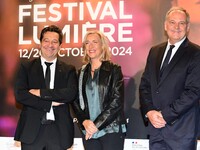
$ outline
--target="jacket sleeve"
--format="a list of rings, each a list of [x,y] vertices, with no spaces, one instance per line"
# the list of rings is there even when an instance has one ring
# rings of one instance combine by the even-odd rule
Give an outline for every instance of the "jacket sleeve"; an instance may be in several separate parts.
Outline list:
[[[31,107],[40,111],[45,111],[45,112],[49,111],[51,107],[51,103],[50,101],[46,101],[43,99],[39,97],[33,95],[29,92],[30,88],[30,86],[28,82],[29,78],[29,74],[28,70],[29,66],[28,63],[21,63],[18,70],[17,76],[15,80],[14,94],[15,94],[16,101],[25,106],[27,106]]]
[[[72,67],[71,65],[70,69],[68,65],[68,69],[65,69],[65,76],[63,80],[59,82],[65,82],[61,84],[64,85],[62,88],[56,88],[56,87],[53,89],[42,89],[40,90],[40,94],[41,98],[49,101],[53,101],[65,103],[68,103],[72,101],[77,97],[78,89],[78,84],[76,71],[75,67]]]
[[[122,115],[124,107],[124,82],[122,73],[121,68],[120,66],[114,65],[113,69],[111,73],[111,79],[109,83],[107,84],[108,86],[106,87],[108,91],[108,97],[105,97],[106,100],[103,101],[108,101],[104,107],[103,110],[100,115],[96,118],[94,122],[98,129],[100,130],[104,128],[110,124],[120,115]]]
[[[146,121],[148,121],[146,117],[146,113],[151,110],[156,110],[155,106],[154,106],[152,101],[151,84],[151,74],[152,72],[150,67],[152,62],[151,61],[152,49],[151,49],[148,56],[146,66],[141,78],[141,81],[139,87],[139,93],[140,105],[143,118]]]
[[[82,124],[84,120],[89,120],[89,114],[87,114],[87,113],[84,108],[84,110],[81,109],[79,101],[79,100],[78,96],[77,99],[74,101],[73,102],[71,106],[72,106],[74,113],[75,114],[79,124],[82,129],[84,129],[84,126]]]

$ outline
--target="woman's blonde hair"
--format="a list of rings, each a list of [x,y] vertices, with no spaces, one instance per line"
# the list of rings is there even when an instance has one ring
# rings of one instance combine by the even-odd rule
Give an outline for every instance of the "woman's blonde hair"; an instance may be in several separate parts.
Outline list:
[[[101,32],[97,30],[91,30],[89,31],[88,31],[84,37],[83,42],[83,46],[82,44],[84,54],[83,59],[83,63],[89,63],[90,61],[90,57],[87,55],[86,50],[86,42],[88,35],[95,34],[97,34],[99,36],[102,46],[102,51],[100,61],[110,61],[111,55],[109,48],[108,40],[106,36]]]

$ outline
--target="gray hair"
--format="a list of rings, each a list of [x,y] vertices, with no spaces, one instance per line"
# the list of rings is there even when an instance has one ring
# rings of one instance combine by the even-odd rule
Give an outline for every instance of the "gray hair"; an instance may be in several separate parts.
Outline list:
[[[170,13],[174,11],[178,11],[183,12],[186,16],[186,23],[189,23],[190,21],[190,16],[188,12],[186,11],[187,10],[181,7],[173,7],[166,13],[165,20],[167,20],[169,15],[170,15]]]

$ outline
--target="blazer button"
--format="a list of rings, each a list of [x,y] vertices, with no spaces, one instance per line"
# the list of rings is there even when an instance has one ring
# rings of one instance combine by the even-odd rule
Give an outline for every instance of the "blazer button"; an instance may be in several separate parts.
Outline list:
[[[157,94],[159,94],[159,91],[156,91]]]

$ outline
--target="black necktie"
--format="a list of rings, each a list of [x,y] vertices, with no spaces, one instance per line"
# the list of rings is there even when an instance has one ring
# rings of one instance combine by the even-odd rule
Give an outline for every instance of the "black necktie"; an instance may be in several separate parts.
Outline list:
[[[170,47],[165,58],[160,71],[160,78],[162,76],[163,72],[166,68],[169,62],[171,56],[172,50],[175,46],[174,45],[170,45]]]
[[[49,89],[50,89],[50,85],[51,73],[50,66],[54,63],[50,63],[46,62],[45,63],[47,67],[46,66],[45,79],[46,88]],[[47,120],[46,113],[45,113],[41,121],[42,124],[49,124],[53,121],[50,120]]]
[[[51,73],[50,66],[54,63],[51,63],[45,62],[46,66],[47,66],[45,76],[45,80],[46,88],[49,89],[50,87],[50,85]]]

